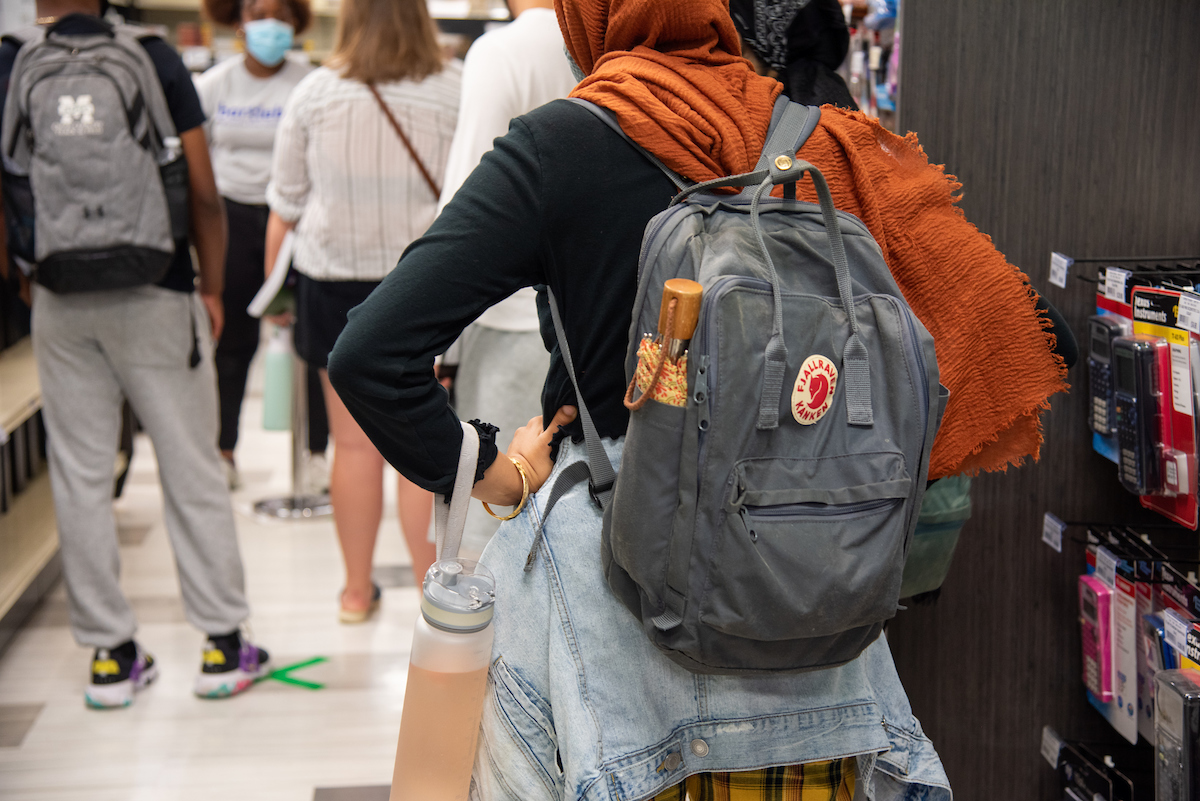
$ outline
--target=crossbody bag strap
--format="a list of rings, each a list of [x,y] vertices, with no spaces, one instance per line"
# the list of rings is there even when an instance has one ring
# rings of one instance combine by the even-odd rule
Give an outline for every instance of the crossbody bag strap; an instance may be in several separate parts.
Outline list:
[[[367,82],[366,86],[370,91],[419,170],[421,174],[436,198],[440,198],[441,190],[420,158],[411,143],[380,94],[373,82]]]

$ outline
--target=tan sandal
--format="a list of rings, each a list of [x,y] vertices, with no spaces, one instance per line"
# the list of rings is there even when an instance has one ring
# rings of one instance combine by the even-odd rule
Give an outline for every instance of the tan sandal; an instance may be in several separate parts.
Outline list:
[[[368,606],[364,609],[358,610],[353,610],[341,607],[339,611],[338,618],[339,622],[345,624],[358,624],[363,623],[369,620],[379,608],[381,603],[381,588],[377,585],[373,584],[373,594],[372,599]]]

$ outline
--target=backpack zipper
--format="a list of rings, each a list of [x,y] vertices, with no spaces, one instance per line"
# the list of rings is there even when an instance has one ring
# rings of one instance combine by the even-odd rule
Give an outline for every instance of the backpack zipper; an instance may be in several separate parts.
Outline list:
[[[904,502],[902,498],[883,498],[869,501],[863,501],[845,504],[798,503],[773,506],[742,506],[748,517],[773,518],[843,517],[849,518],[863,515]]]
[[[894,297],[886,296],[904,320],[904,328],[907,350],[913,354],[919,376],[922,391],[921,402],[922,417],[926,421],[925,432],[922,436],[922,455],[924,451],[924,447],[928,429],[927,423],[929,414],[929,385],[924,356],[913,320],[913,312],[904,309]]]
[[[841,520],[851,520],[868,516],[883,509],[892,508],[902,503],[904,499],[894,498],[885,498],[874,500],[841,505],[809,504],[790,504],[775,506],[757,506],[741,505],[738,509],[738,514],[752,542],[758,542],[758,533],[754,526],[754,519],[776,522],[792,520],[800,523],[807,521],[816,522],[812,518],[837,518]]]
[[[699,342],[695,350],[699,357],[705,359],[705,406],[701,411],[698,422],[705,424],[700,427],[698,458],[699,469],[697,474],[698,480],[703,475],[706,464],[707,433],[714,408],[713,394],[717,386],[715,371],[718,364],[717,341],[713,336],[710,349],[710,330],[715,328],[719,311],[719,302],[732,290],[741,287],[770,291],[770,283],[763,279],[746,276],[722,276],[705,289],[701,311],[702,325],[698,326],[693,342]]]

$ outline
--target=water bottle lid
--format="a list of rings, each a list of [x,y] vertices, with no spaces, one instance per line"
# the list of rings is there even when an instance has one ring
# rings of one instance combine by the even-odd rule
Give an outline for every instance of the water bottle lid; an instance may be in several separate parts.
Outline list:
[[[491,573],[482,565],[471,560],[455,558],[437,562],[429,568],[424,580],[421,610],[427,622],[434,627],[448,631],[461,632],[471,632],[481,630],[490,624],[493,614],[495,595],[495,580]]]

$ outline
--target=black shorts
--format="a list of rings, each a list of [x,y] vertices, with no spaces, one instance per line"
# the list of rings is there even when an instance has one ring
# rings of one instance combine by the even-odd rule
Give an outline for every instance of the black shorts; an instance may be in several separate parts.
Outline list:
[[[380,282],[374,281],[326,281],[313,279],[298,273],[295,291],[296,301],[295,345],[298,355],[312,366],[321,369],[326,368],[328,357],[338,337],[346,325],[348,312],[366,299]]]

